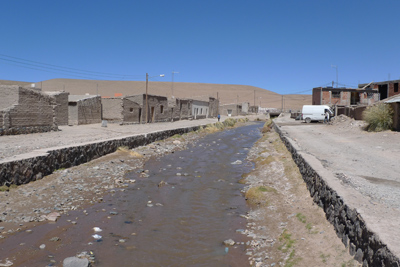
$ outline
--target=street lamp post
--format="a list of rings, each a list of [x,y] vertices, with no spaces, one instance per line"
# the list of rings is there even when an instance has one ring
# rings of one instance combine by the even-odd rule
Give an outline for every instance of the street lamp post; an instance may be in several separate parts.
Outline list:
[[[146,119],[145,123],[148,123],[148,84],[149,76],[147,72],[146,75],[146,101],[145,105]],[[162,74],[155,76],[149,78],[158,77],[164,77],[164,74]]]

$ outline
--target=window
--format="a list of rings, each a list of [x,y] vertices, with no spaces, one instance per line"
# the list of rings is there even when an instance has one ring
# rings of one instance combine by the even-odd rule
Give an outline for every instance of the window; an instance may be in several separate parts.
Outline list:
[[[398,92],[398,83],[394,83],[394,92]]]
[[[163,114],[163,108],[164,108],[162,104],[160,107],[160,113]]]
[[[341,92],[339,91],[332,91],[332,98],[340,98],[341,94]]]

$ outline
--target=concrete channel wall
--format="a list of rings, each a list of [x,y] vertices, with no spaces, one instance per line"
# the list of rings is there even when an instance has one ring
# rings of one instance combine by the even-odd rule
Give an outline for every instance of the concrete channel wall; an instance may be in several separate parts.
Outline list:
[[[14,184],[19,185],[28,183],[39,179],[54,172],[55,170],[79,165],[116,151],[118,147],[125,146],[131,148],[146,145],[150,143],[170,137],[176,134],[182,134],[198,130],[201,126],[195,126],[193,127],[181,128],[136,135],[122,138],[115,138],[115,139],[89,143],[76,146],[67,147],[50,150],[31,157],[27,157],[23,159],[0,163],[0,185],[9,185]]]
[[[368,229],[366,223],[359,213],[355,209],[348,206],[343,199],[335,190],[330,187],[324,179],[302,155],[297,150],[297,146],[290,138],[286,137],[279,127],[274,122],[274,128],[287,148],[290,152],[294,161],[297,165],[310,193],[315,203],[319,205],[324,211],[328,220],[333,226],[338,236],[349,250],[350,255],[354,256],[354,258],[365,266],[400,266],[400,261],[379,238],[377,234]]]

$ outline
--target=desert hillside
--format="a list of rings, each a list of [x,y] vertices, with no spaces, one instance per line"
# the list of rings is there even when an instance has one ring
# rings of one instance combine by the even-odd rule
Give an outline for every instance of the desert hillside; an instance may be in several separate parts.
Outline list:
[[[149,81],[148,90],[149,94],[161,95],[169,97],[172,95],[179,98],[194,98],[211,96],[216,98],[218,96],[222,104],[248,102],[252,105],[260,105],[267,108],[281,108],[283,103],[285,109],[290,109],[294,110],[299,109],[305,104],[311,104],[311,95],[281,95],[277,93],[260,88],[246,85],[212,84],[200,83],[166,82],[161,82]],[[42,88],[43,91],[66,91],[72,94],[89,94],[94,95],[98,94],[104,97],[113,97],[117,94],[124,95],[132,95],[146,93],[146,85],[145,81],[120,81],[98,80],[62,79],[52,79],[35,83],[37,88]],[[24,82],[0,81],[0,84],[19,84],[23,86],[31,85],[31,83]]]

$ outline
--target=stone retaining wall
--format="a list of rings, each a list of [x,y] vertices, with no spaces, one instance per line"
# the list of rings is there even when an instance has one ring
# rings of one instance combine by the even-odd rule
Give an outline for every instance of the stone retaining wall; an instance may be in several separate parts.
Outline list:
[[[160,140],[170,137],[176,134],[182,134],[198,130],[201,126],[194,126],[196,127],[181,128],[170,130],[161,131],[110,140],[85,144],[77,146],[62,148],[48,151],[38,156],[20,160],[0,163],[0,185],[9,185],[14,184],[19,185],[28,183],[39,179],[54,172],[55,170],[79,165],[116,151],[118,147],[125,146],[132,148],[145,145]]]
[[[57,126],[31,126],[33,127],[28,126],[24,127],[13,127],[5,129],[4,128],[0,128],[0,136],[7,135],[19,135],[24,134],[41,133],[53,131],[57,131],[59,130]]]
[[[298,152],[291,142],[282,132],[274,122],[274,128],[287,148],[291,153],[294,161],[297,165],[313,200],[323,209],[329,222],[333,225],[338,236],[349,250],[350,255],[354,256],[354,258],[365,266],[400,266],[400,261],[381,241],[377,235],[368,229],[364,220],[356,210],[348,206],[344,201],[342,197],[337,194],[312,167]]]

